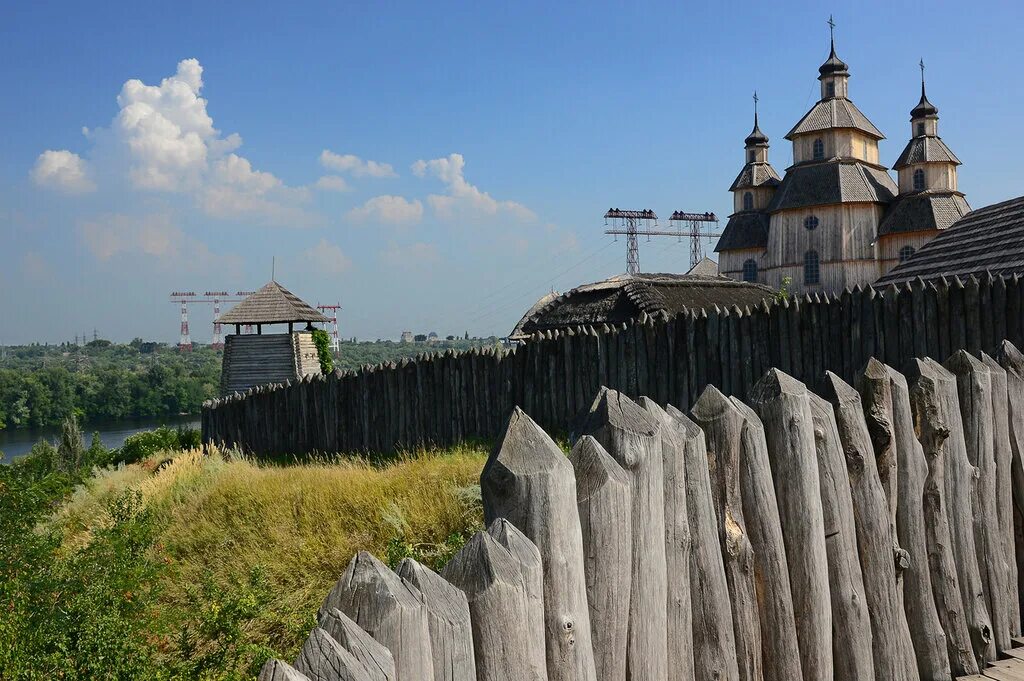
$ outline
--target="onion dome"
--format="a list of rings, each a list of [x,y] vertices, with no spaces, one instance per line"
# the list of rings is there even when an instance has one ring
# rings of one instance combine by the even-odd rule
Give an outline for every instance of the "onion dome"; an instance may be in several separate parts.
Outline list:
[[[938,115],[938,109],[928,100],[925,91],[925,87],[922,79],[922,84],[921,97],[919,103],[912,109],[911,114],[912,119],[922,118],[936,116]]]
[[[822,78],[823,77],[836,75],[849,76],[848,65],[840,59],[838,57],[835,50],[834,41],[832,41],[829,58],[818,68]]]
[[[751,132],[744,140],[746,146],[768,146],[769,139],[759,128],[757,115],[755,112],[755,118],[753,130]]]

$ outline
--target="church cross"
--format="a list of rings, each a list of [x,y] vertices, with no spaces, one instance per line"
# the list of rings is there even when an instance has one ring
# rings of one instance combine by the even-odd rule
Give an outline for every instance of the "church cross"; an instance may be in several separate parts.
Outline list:
[[[834,29],[836,25],[831,14],[827,23],[830,27],[830,37],[834,42]]]
[[[925,63],[923,62],[923,58],[919,61],[919,66],[921,71],[921,75],[922,85],[924,84],[925,76]]]

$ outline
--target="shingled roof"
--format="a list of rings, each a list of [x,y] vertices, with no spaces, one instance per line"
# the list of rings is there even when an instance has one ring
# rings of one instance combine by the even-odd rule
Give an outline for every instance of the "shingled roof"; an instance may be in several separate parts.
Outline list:
[[[620,275],[598,282],[581,286],[541,304],[533,306],[508,336],[513,339],[523,339],[539,331],[575,327],[581,325],[618,324],[638,318],[642,312],[652,316],[661,315],[672,317],[685,311],[707,309],[713,307],[754,306],[773,296],[775,292],[767,286],[737,281],[724,276],[699,274],[707,271],[707,264],[702,262],[691,274],[654,274]]]
[[[715,248],[715,252],[751,248],[766,248],[768,240],[769,217],[766,213],[758,211],[743,211],[730,216],[727,224]]]
[[[835,97],[822,100],[816,103],[793,128],[784,138],[791,140],[797,135],[821,131],[833,128],[849,128],[856,129],[876,139],[884,139],[884,136],[854,104],[851,100],[841,97]]]
[[[897,195],[898,189],[892,178],[882,169],[857,161],[834,159],[823,163],[803,164],[789,168],[768,209],[772,212],[785,209],[850,202],[888,203]]]
[[[972,211],[919,249],[907,260],[879,279],[876,283],[882,285],[911,281],[919,277],[927,280],[955,276],[981,275],[986,272],[1005,275],[1016,273],[1024,274],[1024,196]]]
[[[300,322],[330,322],[328,318],[313,308],[275,281],[271,281],[267,284],[219,317],[216,321],[223,324],[270,324]]]
[[[950,162],[960,165],[960,161],[939,137],[922,136],[911,139],[892,168],[898,170],[912,164],[928,162]]]
[[[898,197],[889,207],[879,226],[878,235],[883,236],[891,234],[936,230],[946,230],[971,210],[962,194],[955,192],[940,192],[924,191]]]
[[[731,186],[729,191],[735,191],[739,189],[777,186],[782,180],[772,166],[766,162],[753,162],[745,165]]]

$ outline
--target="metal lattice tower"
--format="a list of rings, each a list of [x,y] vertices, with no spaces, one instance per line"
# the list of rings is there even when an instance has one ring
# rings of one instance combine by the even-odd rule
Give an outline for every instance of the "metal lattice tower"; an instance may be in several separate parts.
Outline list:
[[[190,333],[187,306],[188,302],[196,297],[195,292],[173,292],[171,295],[171,302],[180,303],[180,334],[178,346],[179,351],[188,352],[192,351],[192,342],[190,337]]]
[[[221,313],[221,304],[222,300],[227,298],[229,294],[226,291],[212,292],[207,291],[204,295],[213,298],[214,330],[211,347],[215,349],[224,349],[224,343],[222,327],[218,320]]]
[[[690,266],[692,270],[703,258],[703,240],[721,235],[717,232],[718,218],[714,213],[689,213],[681,211],[674,211],[669,219],[670,223],[676,227],[676,234],[680,237],[690,237]],[[713,222],[714,227],[709,227]],[[709,226],[706,230],[705,225]]]
[[[649,236],[656,233],[651,228],[657,226],[657,216],[653,210],[648,209],[636,211],[611,208],[604,215],[606,227],[610,225],[607,220],[612,219],[611,228],[604,230],[606,234],[618,235],[622,234],[626,236],[627,246],[626,272],[632,276],[640,273],[638,240],[637,236],[641,231]]]
[[[178,348],[182,351],[191,351],[193,347],[190,335],[187,304],[200,303],[213,303],[214,331],[211,347],[221,350],[224,346],[224,339],[221,325],[216,321],[220,316],[220,304],[227,302],[240,302],[253,293],[252,291],[238,291],[233,295],[226,291],[207,291],[201,296],[191,292],[171,292],[170,301],[176,304],[180,304],[181,316],[181,324]]]
[[[341,308],[340,303],[333,305],[317,305],[317,309],[326,314],[330,310],[331,338],[331,348],[333,352],[337,353],[340,349],[339,329],[338,320],[338,312]]]

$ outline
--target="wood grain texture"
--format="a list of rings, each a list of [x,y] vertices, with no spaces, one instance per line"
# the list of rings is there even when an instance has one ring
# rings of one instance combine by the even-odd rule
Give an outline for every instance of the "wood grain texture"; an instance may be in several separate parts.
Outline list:
[[[760,620],[758,613],[754,568],[754,551],[747,533],[743,510],[739,463],[745,419],[728,398],[713,386],[708,386],[691,409],[690,417],[705,434],[706,453],[718,526],[718,535],[723,557],[732,610],[737,660],[741,681],[755,681],[763,678],[762,664]]]
[[[396,675],[394,659],[389,649],[375,640],[344,613],[335,607],[321,617],[319,623],[321,628],[362,664],[372,681],[395,681]]]
[[[874,450],[860,396],[854,388],[833,373],[827,373],[825,395],[833,406],[847,465],[857,533],[858,551],[861,563],[868,609],[871,619],[874,645],[875,677],[879,679],[915,679],[917,675],[915,658],[898,590],[894,562],[895,539],[890,521],[890,507],[876,468]],[[888,393],[888,375],[884,392]]]
[[[819,473],[828,566],[833,626],[832,637],[836,681],[871,680],[875,678],[872,651],[872,630],[865,597],[863,578],[858,552],[857,538],[848,472],[832,405],[816,395],[810,394],[810,400]]]
[[[976,471],[968,459],[960,412],[956,377],[933,359],[916,360],[907,378],[912,382],[911,391],[917,428],[927,456],[930,449],[941,450],[941,454],[928,455],[930,459],[939,459],[944,463],[943,491],[962,606],[976,659],[981,663],[995,658],[991,621],[988,613],[977,561],[972,518],[972,492]],[[933,571],[933,588],[937,577]]]
[[[569,456],[576,478],[577,504],[584,549],[584,568],[597,679],[624,679],[626,674],[626,654],[632,557],[632,523],[624,521],[631,516],[631,484],[627,474],[592,436],[582,436],[574,445]],[[669,641],[673,640],[672,582],[669,580]],[[687,583],[686,617],[689,618],[689,587]],[[685,651],[692,658],[692,652],[688,647]],[[670,656],[674,646],[668,649]]]
[[[685,454],[687,433],[681,423],[671,417],[658,404],[646,397],[640,397],[639,404],[661,422],[665,501],[665,536],[667,579],[667,595],[668,681],[686,681],[694,678],[692,607],[690,588],[691,532],[686,500]]]
[[[361,663],[320,627],[315,627],[304,644],[294,666],[296,670],[303,674],[311,681],[369,681],[370,677]],[[430,677],[419,676],[414,678],[429,681]]]
[[[485,522],[490,523],[499,517],[505,518],[522,531],[540,550],[543,566],[544,627],[548,674],[550,681],[596,681],[584,570],[583,543],[577,506],[577,490],[572,465],[554,442],[525,412],[516,407],[510,417],[501,439],[486,463],[480,477]]]
[[[537,639],[533,630],[537,625],[519,561],[489,534],[481,531],[475,534],[441,572],[443,577],[466,594],[472,621],[474,651],[478,681],[503,681],[514,678],[526,681],[545,681],[547,677],[543,641]]]
[[[308,677],[301,673],[285,662],[277,659],[270,659],[262,667],[258,677],[256,681],[309,681]]]
[[[739,676],[729,595],[722,555],[718,539],[717,523],[707,462],[705,437],[700,428],[674,406],[669,405],[665,411],[678,425],[678,432],[684,445],[684,456],[687,506],[691,533],[690,587],[693,612],[692,623],[695,679],[714,679],[724,681],[738,681]]]
[[[740,477],[745,519],[750,540],[754,550],[754,567],[761,632],[763,670],[765,681],[783,681],[802,678],[792,594],[782,529],[764,429],[759,417],[750,407],[734,397],[730,400],[744,418],[740,461],[741,473]]]
[[[985,353],[981,353],[981,359],[990,372],[992,389],[993,425],[993,443],[996,473],[996,508],[999,524],[999,538],[1001,542],[1004,570],[1002,584],[1005,591],[1006,623],[1009,628],[1009,638],[1021,635],[1021,615],[1018,592],[1018,572],[1015,555],[1014,538],[1013,474],[1012,470],[1013,454],[1010,439],[1010,420],[1008,375],[996,359]]]
[[[924,504],[928,465],[923,449],[915,434],[912,408],[906,378],[894,369],[886,366],[889,379],[892,405],[892,423],[896,449],[898,472],[897,534],[901,547],[907,551],[908,565],[903,571],[903,603],[914,649],[919,677],[924,681],[939,681],[952,675],[946,643],[946,637],[937,610],[931,582]]]
[[[1005,562],[997,506],[997,492],[998,486],[994,446],[995,440],[991,372],[982,361],[965,350],[961,350],[950,357],[943,365],[956,376],[961,420],[968,459],[977,472],[971,494],[975,546],[981,582],[992,627],[992,636],[997,652],[1010,648],[1010,628],[1007,620],[1006,587],[1004,583],[1008,572]]]
[[[635,681],[663,681],[667,676],[667,577],[666,573],[663,464],[660,424],[637,404],[623,394],[606,388],[601,390],[583,419],[581,433],[593,435],[626,472],[631,481],[632,503],[631,521],[633,538],[629,628],[627,643],[627,677]]]
[[[832,623],[827,560],[818,468],[810,406],[805,385],[778,370],[772,368],[751,391],[750,402],[764,426],[786,549],[801,658],[801,668],[804,681],[830,681],[834,675],[831,633]]]
[[[1024,391],[1024,357],[1013,343],[1007,340],[1001,344],[997,354],[997,359],[1006,372],[1008,397],[1007,410],[1009,414],[1009,433],[1012,460],[1011,466],[1014,536],[1014,555],[1017,571],[1017,593],[1019,608],[1024,611],[1024,543],[1024,460]]]
[[[503,518],[497,518],[487,528],[487,533],[509,552],[518,567],[523,580],[527,605],[528,628],[530,639],[530,650],[542,650],[546,668],[546,645],[544,624],[543,561],[539,550],[534,543],[511,522]]]
[[[397,574],[418,589],[423,596],[427,610],[435,681],[474,681],[476,677],[475,660],[473,647],[471,618],[468,603],[465,594],[436,573],[411,558],[401,560],[396,570]]]
[[[412,585],[399,577],[380,561],[367,552],[360,552],[351,561],[348,567],[321,606],[318,617],[322,617],[335,608],[346,614],[377,641],[392,651],[395,663],[397,681],[412,681],[433,678],[432,660],[427,611],[422,594]]]

